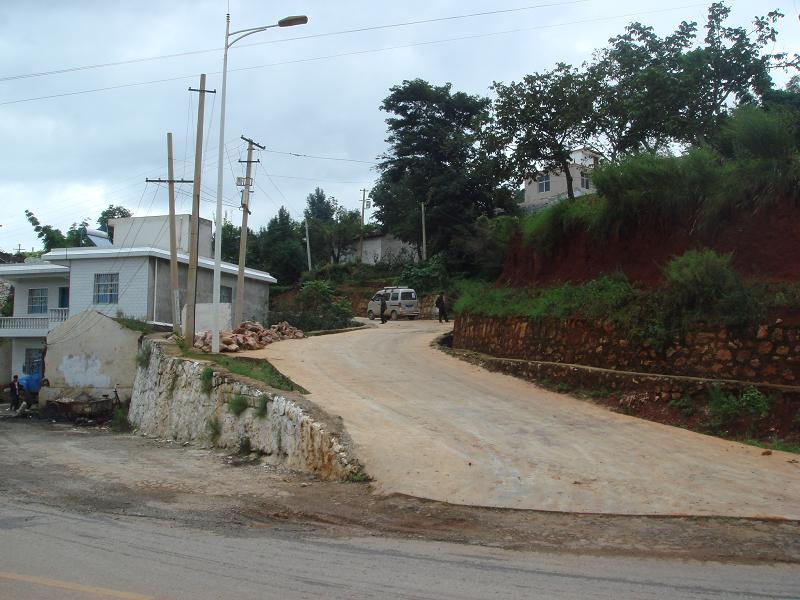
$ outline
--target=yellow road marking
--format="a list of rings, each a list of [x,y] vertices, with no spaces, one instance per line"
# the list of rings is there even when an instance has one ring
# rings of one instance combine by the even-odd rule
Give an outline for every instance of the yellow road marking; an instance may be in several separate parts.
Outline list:
[[[30,583],[42,586],[80,592],[97,596],[102,596],[124,600],[155,600],[155,597],[142,595],[134,593],[119,591],[98,587],[88,586],[71,582],[50,579],[42,577],[0,571],[0,579],[10,580]]]

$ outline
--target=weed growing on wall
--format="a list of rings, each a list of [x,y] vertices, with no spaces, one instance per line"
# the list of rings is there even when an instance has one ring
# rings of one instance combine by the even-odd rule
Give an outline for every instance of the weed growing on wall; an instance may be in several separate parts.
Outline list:
[[[132,429],[131,423],[129,422],[126,409],[122,407],[117,407],[112,416],[110,423],[110,427],[113,431],[122,433],[131,431]]]
[[[222,427],[220,420],[217,416],[212,416],[207,420],[206,425],[206,429],[213,444],[217,444],[216,443],[219,439],[221,435]]]
[[[249,403],[246,397],[240,394],[237,394],[227,401],[228,409],[234,416],[238,417],[249,407]]]
[[[251,439],[246,436],[239,439],[238,453],[244,456],[249,455],[252,451],[252,446]]]
[[[724,390],[718,385],[708,386],[708,406],[711,426],[716,429],[728,426],[738,419],[748,419],[752,421],[756,421],[765,417],[769,414],[770,406],[769,398],[757,389],[751,387],[747,389],[738,396]]]
[[[201,373],[201,388],[204,393],[210,394],[213,388],[213,380],[214,372],[211,367],[204,367]]]
[[[149,365],[152,353],[152,344],[148,341],[144,341],[138,350],[136,360],[139,367],[145,370]]]
[[[265,394],[258,397],[256,405],[255,412],[255,416],[260,419],[264,419],[267,415],[268,405],[268,398]]]

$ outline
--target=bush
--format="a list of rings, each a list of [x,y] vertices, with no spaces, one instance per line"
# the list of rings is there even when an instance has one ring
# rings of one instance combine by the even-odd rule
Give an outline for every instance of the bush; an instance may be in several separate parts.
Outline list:
[[[741,395],[737,396],[725,391],[718,384],[709,386],[708,391],[709,398],[708,405],[710,417],[710,424],[715,428],[727,426],[740,419],[759,420],[769,415],[770,405],[769,398],[753,387],[747,388]]]
[[[258,398],[255,410],[255,416],[260,419],[264,419],[267,415],[268,403],[268,398],[265,394],[258,397]]]
[[[442,254],[437,254],[424,262],[416,263],[410,263],[405,266],[400,276],[395,280],[395,285],[403,285],[412,288],[419,294],[430,292],[439,291],[446,288],[448,281],[445,259]]]
[[[110,423],[110,428],[116,432],[128,432],[132,430],[132,426],[128,419],[127,410],[122,407],[117,407],[114,411]]]
[[[152,353],[152,346],[150,341],[144,341],[138,350],[136,360],[139,367],[145,370],[149,365]]]
[[[242,395],[238,394],[233,396],[233,397],[227,401],[228,409],[234,416],[238,417],[249,407],[249,403],[246,397]]]
[[[210,394],[213,388],[213,380],[214,372],[211,367],[204,367],[201,373],[201,388],[204,393]]]
[[[351,323],[353,315],[352,309],[346,300],[335,297],[333,288],[327,281],[313,280],[304,283],[294,304],[282,310],[272,310],[270,317],[271,322],[286,321],[305,331],[327,330],[348,327]]]
[[[215,443],[218,441],[221,435],[222,427],[220,420],[217,416],[212,416],[207,420],[206,425],[206,429],[212,442]]]
[[[734,327],[752,324],[763,317],[763,308],[754,290],[745,286],[742,280],[732,267],[730,255],[720,255],[709,249],[693,250],[673,259],[666,265],[667,295],[668,307],[684,324],[690,321],[709,320],[717,319],[723,324]]]

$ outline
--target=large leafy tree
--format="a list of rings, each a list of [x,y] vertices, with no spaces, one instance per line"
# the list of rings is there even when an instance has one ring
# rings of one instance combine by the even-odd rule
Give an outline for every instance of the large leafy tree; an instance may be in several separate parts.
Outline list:
[[[293,220],[287,210],[282,206],[279,210],[277,215],[270,220],[266,228],[262,228],[254,237],[253,259],[258,268],[268,271],[282,284],[294,283],[299,281],[301,273],[307,268],[305,251],[301,238],[301,224]]]
[[[490,104],[487,98],[452,91],[451,84],[436,86],[420,78],[394,86],[380,107],[390,115],[387,120],[389,149],[379,165],[380,176],[371,194],[376,210],[376,219],[392,234],[422,248],[421,205],[425,203],[428,249],[430,254],[447,249],[450,243],[454,225],[471,225],[480,214],[492,215],[497,206],[512,209],[511,194],[499,192],[500,185],[497,170],[485,168],[489,163],[481,152],[479,144]]]
[[[42,242],[44,250],[48,252],[54,248],[73,247],[78,247],[82,245],[82,241],[81,228],[88,226],[88,219],[84,219],[81,223],[73,223],[64,235],[61,230],[50,225],[43,225],[31,211],[25,209],[25,214],[27,219],[32,226],[38,237]]]
[[[101,231],[108,231],[108,220],[116,218],[125,218],[130,217],[134,214],[125,207],[110,204],[107,208],[103,210],[97,220],[97,223]]]
[[[553,70],[528,75],[520,82],[513,82],[507,85],[496,83],[492,86],[497,96],[494,105],[494,119],[489,136],[494,150],[507,157],[512,173],[518,181],[534,178],[539,173],[558,171],[565,173],[568,198],[574,199],[573,182],[569,167],[571,162],[570,151],[586,143],[593,128],[592,86],[583,73],[568,64],[559,63]]]
[[[308,220],[309,234],[313,263],[317,265],[329,262],[339,263],[346,252],[353,248],[354,242],[360,230],[360,213],[356,210],[348,210],[340,205],[335,198],[326,195],[320,187],[307,196],[307,206],[304,212],[304,217]]]

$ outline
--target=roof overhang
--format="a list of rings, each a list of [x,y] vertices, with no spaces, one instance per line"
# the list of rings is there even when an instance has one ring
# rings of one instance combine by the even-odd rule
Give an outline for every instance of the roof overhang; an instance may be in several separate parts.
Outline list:
[[[64,279],[68,278],[69,272],[68,267],[49,263],[18,263],[9,265],[0,265],[0,279],[4,279],[12,281],[36,278],[51,278]]]

